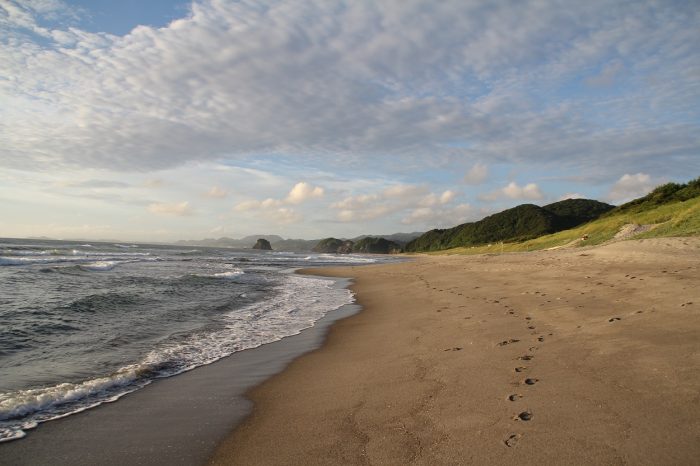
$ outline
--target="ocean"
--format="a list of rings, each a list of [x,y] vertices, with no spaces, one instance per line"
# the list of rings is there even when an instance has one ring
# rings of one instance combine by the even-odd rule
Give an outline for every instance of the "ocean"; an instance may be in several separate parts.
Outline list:
[[[393,257],[321,254],[133,244],[0,239],[0,442],[19,439],[39,423],[67,416],[117,399],[160,378],[174,376],[238,352],[300,333],[331,311],[354,301],[351,291],[334,286],[335,280],[294,274],[296,268],[396,261]]]

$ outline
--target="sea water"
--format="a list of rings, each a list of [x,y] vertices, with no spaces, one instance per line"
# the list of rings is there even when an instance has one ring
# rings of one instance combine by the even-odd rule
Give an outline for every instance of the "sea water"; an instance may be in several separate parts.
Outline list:
[[[38,423],[79,412],[138,390],[158,378],[172,376],[215,361],[230,354],[281,339],[309,327],[330,311],[353,301],[351,291],[333,286],[333,280],[293,274],[294,268],[341,264],[363,264],[393,259],[374,256],[344,256],[303,253],[107,243],[93,243],[0,239],[0,442],[18,439]]]

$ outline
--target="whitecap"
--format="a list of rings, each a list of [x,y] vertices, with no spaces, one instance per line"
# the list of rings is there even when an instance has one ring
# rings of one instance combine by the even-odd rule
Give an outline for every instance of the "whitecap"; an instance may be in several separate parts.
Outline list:
[[[213,277],[222,278],[234,278],[238,276],[242,275],[245,273],[243,270],[237,269],[238,270],[233,270],[225,272],[217,273],[216,273],[212,275]]]
[[[113,269],[119,262],[115,261],[98,261],[79,265],[82,270],[89,271],[108,271]]]

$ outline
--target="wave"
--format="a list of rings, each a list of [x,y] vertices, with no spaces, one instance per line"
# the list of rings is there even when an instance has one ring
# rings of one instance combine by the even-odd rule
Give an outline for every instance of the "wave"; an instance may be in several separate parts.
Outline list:
[[[7,425],[0,427],[0,443],[5,441],[14,440],[25,436],[25,430],[35,427],[38,423],[62,417],[89,409],[105,402],[110,402],[147,384],[149,375],[157,374],[159,368],[140,365],[129,365],[106,377],[101,377],[77,383],[64,383],[49,387],[25,390],[0,394],[0,423]],[[30,418],[20,423],[7,422],[23,418]]]
[[[20,257],[4,256],[0,257],[0,266],[22,266],[38,264],[67,263],[82,263],[91,262],[95,263],[102,262],[119,262],[123,263],[145,261],[156,261],[161,259],[157,257],[148,257],[148,254],[131,254],[109,253],[107,254],[90,254],[67,256],[44,256],[38,257],[34,255],[27,257]]]
[[[209,279],[207,278],[220,279],[231,279],[239,277],[246,274],[242,269],[237,268],[233,268],[224,272],[210,273],[200,273],[190,274],[178,277],[182,279],[192,278],[190,277],[198,278],[202,278]]]
[[[192,255],[200,253],[202,251],[194,249],[196,250],[179,251],[174,254],[178,255]]]
[[[15,249],[9,248],[0,250],[0,254],[4,256],[31,256],[72,255],[74,254],[75,250],[62,248],[53,248],[49,249],[37,248]]]
[[[311,326],[328,312],[354,301],[350,290],[333,287],[333,280],[295,275],[285,275],[281,284],[275,288],[274,295],[266,300],[223,314],[215,330],[201,330],[187,334],[171,335],[170,340],[162,343],[143,357],[139,362],[121,368],[109,375],[71,383],[63,383],[47,387],[0,393],[0,442],[12,440],[23,437],[26,430],[34,427],[39,423],[85,410],[103,403],[113,401],[150,383],[157,378],[173,376],[196,367],[212,363],[235,352],[255,347],[296,334]],[[228,271],[218,275],[224,277],[237,271]]]
[[[92,263],[82,264],[78,266],[81,270],[90,271],[107,271],[111,270],[121,262],[115,261],[97,261]],[[132,261],[123,261],[120,263],[130,262],[134,262]]]
[[[237,269],[235,270],[228,271],[226,272],[216,273],[212,275],[213,277],[220,278],[234,278],[244,274],[245,273],[243,270]]]
[[[38,264],[42,264],[66,262],[76,262],[85,261],[85,259],[65,256],[43,257],[33,257],[0,257],[0,266],[14,266]]]
[[[99,256],[122,257],[146,257],[151,256],[151,252],[103,252],[83,251],[73,250],[71,254],[78,256],[84,256],[88,257]]]

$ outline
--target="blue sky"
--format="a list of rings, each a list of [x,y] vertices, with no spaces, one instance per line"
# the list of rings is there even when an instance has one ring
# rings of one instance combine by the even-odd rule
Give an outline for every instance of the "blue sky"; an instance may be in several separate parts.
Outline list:
[[[59,27],[67,25],[78,27],[84,30],[96,33],[104,32],[116,35],[126,35],[135,27],[141,25],[149,26],[158,28],[165,27],[171,22],[188,14],[190,1],[162,0],[120,0],[116,2],[112,0],[81,0],[65,2],[65,7],[72,9],[76,13],[64,24],[54,22],[54,27]]]
[[[568,197],[587,197],[618,203],[643,194],[664,181],[686,181],[700,175],[700,6],[699,2],[541,1],[237,1],[122,1],[0,0],[0,236],[38,236],[170,241],[179,239],[271,233],[306,238],[415,231],[455,225],[525,202],[544,204]]]

